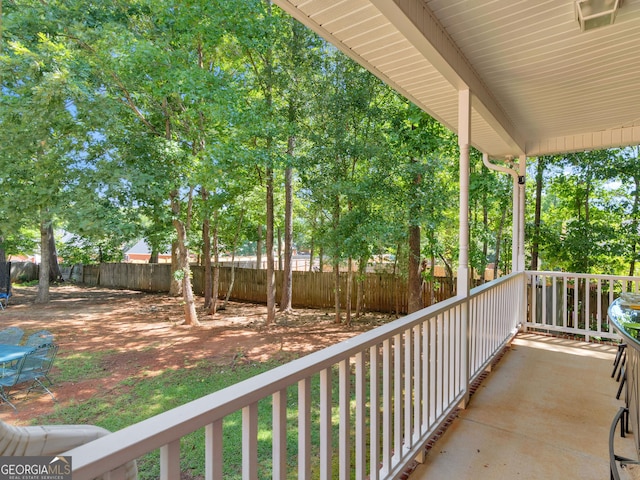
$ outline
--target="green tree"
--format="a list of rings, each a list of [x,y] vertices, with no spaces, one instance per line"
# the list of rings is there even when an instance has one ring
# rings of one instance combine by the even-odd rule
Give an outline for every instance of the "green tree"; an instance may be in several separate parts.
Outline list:
[[[408,312],[414,312],[424,307],[422,295],[424,277],[427,273],[424,268],[423,255],[429,258],[433,268],[437,249],[435,243],[435,232],[441,228],[448,207],[447,196],[447,185],[451,183],[446,166],[449,162],[454,136],[431,117],[407,101],[399,101],[395,109],[390,137],[395,139],[393,146],[396,158],[393,174],[398,205],[396,213],[392,218],[406,229],[407,255]],[[432,241],[423,242],[422,231],[426,231],[426,237]]]
[[[86,128],[77,112],[77,105],[83,101],[83,82],[76,68],[74,51],[62,41],[55,18],[57,7],[56,2],[46,6],[38,2],[24,2],[19,5],[12,3],[6,5],[3,14],[3,49],[0,61],[0,152],[1,180],[5,193],[0,210],[8,213],[5,227],[17,231],[29,224],[39,226],[41,262],[37,303],[48,303],[51,266],[57,269],[53,236],[53,225],[66,211],[74,189],[79,170],[84,168],[83,150],[90,139]]]
[[[103,134],[114,148],[113,161],[120,162],[135,201],[149,212],[157,212],[158,205],[163,205],[170,213],[175,232],[176,258],[175,278],[181,282],[185,305],[186,324],[198,324],[189,266],[190,250],[189,233],[192,226],[200,223],[194,217],[195,192],[206,189],[200,186],[206,170],[219,154],[219,139],[224,136],[230,121],[229,106],[235,99],[233,72],[227,68],[227,51],[234,55],[233,40],[229,27],[241,6],[233,2],[197,2],[186,5],[181,2],[157,2],[147,6],[123,4],[107,10],[96,4],[83,13],[84,24],[100,22],[100,28],[86,28],[74,35],[74,39],[84,50],[86,63],[91,66],[95,75],[95,90],[100,92],[97,99],[103,107],[104,127]],[[155,213],[150,218],[162,220],[163,216]]]
[[[631,276],[636,275],[640,258],[640,147],[634,146],[617,151],[613,160],[613,175],[615,179],[619,181],[619,186],[616,190],[610,185],[614,197],[613,208],[621,212],[619,249],[629,266],[627,274]]]
[[[547,165],[548,179],[543,194],[540,237],[544,242],[541,252],[547,269],[559,268],[570,271],[590,273],[613,273],[619,269],[619,257],[616,253],[615,239],[619,238],[618,229],[620,222],[619,209],[615,208],[617,201],[608,185],[611,178],[613,151],[593,151],[549,158]]]

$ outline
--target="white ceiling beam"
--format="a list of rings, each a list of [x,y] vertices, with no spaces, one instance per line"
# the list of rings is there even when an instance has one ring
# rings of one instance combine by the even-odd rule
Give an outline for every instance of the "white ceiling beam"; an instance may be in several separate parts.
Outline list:
[[[527,143],[527,155],[531,156],[552,155],[562,152],[574,152],[590,150],[597,150],[609,148],[615,148],[640,144],[640,126],[631,126],[580,134],[547,138]]]

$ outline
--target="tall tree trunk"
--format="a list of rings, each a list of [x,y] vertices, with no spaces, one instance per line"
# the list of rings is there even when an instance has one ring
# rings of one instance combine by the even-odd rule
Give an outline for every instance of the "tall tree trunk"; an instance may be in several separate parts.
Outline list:
[[[282,234],[280,229],[279,227],[276,229],[277,233],[277,247],[278,271],[282,271],[283,270],[283,266],[282,259],[283,261],[282,250]]]
[[[451,265],[441,253],[440,257],[444,264],[445,268],[446,276],[448,283],[448,296],[451,297],[456,293],[454,278],[453,269]]]
[[[400,277],[398,274],[398,260],[401,254],[401,244],[398,244],[396,252],[396,258],[394,259],[393,274],[395,282],[395,290],[394,294],[395,304],[395,312],[396,318],[400,316]]]
[[[640,212],[640,177],[634,176],[633,180],[635,185],[634,194],[634,200],[632,212],[632,232],[638,232],[638,216]],[[630,235],[631,247],[631,255],[629,271],[629,276],[635,276],[636,260],[638,243],[638,239],[637,235]]]
[[[49,283],[50,251],[50,245],[48,239],[49,226],[51,222],[48,220],[42,220],[40,226],[41,259],[39,273],[39,282],[37,294],[35,300],[35,304],[41,304],[48,303],[50,298],[49,293],[50,281]]]
[[[213,236],[213,244],[214,266],[212,286],[212,300],[209,312],[212,315],[216,313],[217,309],[219,293],[220,273],[219,250],[219,213],[216,209],[213,214],[214,221]]]
[[[268,167],[266,174],[267,179],[266,198],[266,218],[267,222],[266,235],[267,276],[266,282],[267,296],[267,318],[266,323],[271,324],[275,322],[276,302],[275,276],[274,265],[274,176],[272,167]]]
[[[424,308],[422,297],[422,283],[420,275],[421,243],[421,234],[419,222],[409,226],[408,239],[408,313],[412,313]],[[420,205],[413,204],[410,208],[410,218],[412,222],[417,222],[420,217]],[[414,176],[413,183],[417,188],[420,184],[422,180],[422,175],[418,173]],[[419,162],[414,158],[410,161],[415,164]]]
[[[313,271],[315,243],[313,235],[312,235],[311,239],[309,255],[309,266],[308,271]]]
[[[225,296],[225,300],[220,310],[226,310],[228,302],[232,293],[234,287],[235,281],[235,265],[234,261],[235,255],[235,250],[232,254],[232,260],[230,276],[229,285]]]
[[[280,311],[289,313],[292,309],[292,260],[293,247],[292,243],[293,237],[293,225],[292,221],[293,217],[292,166],[287,166],[285,173],[285,228],[284,265],[282,277],[282,291],[280,307]],[[289,149],[288,154],[293,156],[293,149],[295,145],[295,139],[289,136]]]
[[[53,228],[53,224],[54,223],[50,222],[47,228],[47,240],[49,244],[49,278],[52,283],[58,282],[62,282],[63,280],[62,274],[59,266],[56,246],[55,245],[55,240]]]
[[[430,281],[431,285],[430,290],[430,304],[428,305],[432,305],[436,303],[435,288],[435,255],[432,251],[431,258],[431,270]]]
[[[210,224],[210,220],[208,214],[205,212],[202,227],[202,234],[203,250],[202,254],[203,258],[203,263],[204,275],[203,275],[204,311],[211,312],[212,294],[212,274],[211,251]],[[208,191],[202,187],[201,192],[202,203],[206,205],[208,198]]]
[[[420,225],[413,225],[409,227],[409,241],[408,264],[408,313],[413,313],[423,308],[422,293],[422,287],[420,275]]]
[[[178,243],[174,240],[171,245],[171,278],[170,282],[169,295],[175,297],[182,296],[183,292],[182,286],[182,282],[176,278],[176,272],[180,269],[179,265],[178,254]]]
[[[159,261],[159,252],[156,250],[152,250],[148,263],[151,264],[157,264]]]
[[[234,236],[232,247],[231,270],[231,276],[229,285],[225,299],[222,309],[226,309],[229,300],[234,286],[235,280],[235,256],[237,249],[238,241],[242,227],[243,220],[245,211],[241,209],[241,213]]]
[[[498,230],[496,234],[495,258],[493,276],[494,280],[498,278],[499,270],[499,263],[500,259],[501,249],[502,236],[506,220],[507,208],[502,208],[502,214]]]
[[[590,205],[589,207],[590,198],[591,180],[588,180],[586,183],[584,203],[585,211],[585,224],[587,228],[586,234],[590,237],[591,230],[588,228],[590,221]],[[578,271],[585,272],[589,272],[590,264],[590,257],[587,255],[583,255],[583,269]],[[581,296],[580,298],[585,298]]]
[[[257,228],[257,234],[258,236],[256,244],[256,269],[262,269],[262,262],[263,240],[263,226],[261,223]]]
[[[351,256],[349,256],[347,264],[348,266],[348,273],[346,279],[345,307],[346,317],[345,323],[347,326],[351,325],[352,302],[353,268],[353,260]]]
[[[368,259],[365,257],[361,257],[359,261],[358,268],[357,284],[356,315],[355,313],[356,319],[360,317],[362,313],[364,305],[364,280],[366,272],[366,268]]]
[[[541,215],[542,187],[545,162],[544,157],[538,157],[536,171],[536,194],[535,203],[534,226],[531,255],[531,270],[535,271],[538,270],[539,247],[541,224]]]
[[[190,215],[188,212],[187,217],[187,226],[180,218],[180,205],[178,197],[178,191],[171,192],[171,206],[174,217],[172,222],[177,234],[177,257],[178,277],[181,281],[184,302],[185,322],[186,325],[200,326],[197,315],[191,280],[191,274],[189,262],[189,254],[186,246],[187,240],[187,227]],[[191,189],[189,204],[191,204],[191,199],[192,191]]]
[[[335,312],[334,323],[341,324],[341,313],[340,290],[340,275],[339,262],[336,258],[333,261],[334,287],[334,304]]]
[[[482,250],[483,267],[482,271],[478,272],[480,277],[480,284],[484,284],[486,280],[485,276],[487,256],[488,256],[488,235],[483,235]],[[485,232],[489,232],[489,219],[487,203],[486,199],[486,194],[482,194],[485,198],[483,198],[482,212],[483,210],[483,227]]]
[[[332,261],[333,265],[334,281],[334,300],[335,314],[334,323],[341,323],[341,313],[340,290],[341,285],[340,282],[340,246],[337,235],[340,218],[340,200],[338,196],[334,197],[333,220],[333,229],[336,239],[333,247],[334,249]]]

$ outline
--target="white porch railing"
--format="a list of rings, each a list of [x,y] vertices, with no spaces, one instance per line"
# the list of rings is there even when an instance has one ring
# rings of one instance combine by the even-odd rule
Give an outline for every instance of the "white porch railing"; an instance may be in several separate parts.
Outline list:
[[[527,329],[574,335],[582,337],[587,341],[593,338],[599,338],[616,340],[620,338],[609,325],[607,310],[612,301],[623,291],[640,292],[640,277],[631,277],[581,274],[561,272],[547,272],[527,271],[527,281],[528,311],[525,325]]]
[[[515,334],[524,314],[525,274],[507,276],[472,290],[469,300],[453,298],[363,334],[131,426],[65,453],[73,457],[73,480],[89,479],[110,472],[110,479],[123,478],[120,465],[159,449],[161,478],[168,480],[180,478],[180,438],[203,428],[206,479],[239,478],[247,479],[268,478],[284,479],[293,473],[299,478],[381,479],[394,477],[406,469],[423,450],[428,441],[453,410],[467,399],[470,384],[490,363],[492,359]],[[226,430],[233,427],[227,419],[240,410],[242,421],[242,462],[232,466],[222,453]],[[258,454],[258,445],[264,443],[264,438],[269,438],[271,454],[266,460]],[[259,418],[258,402],[270,402],[269,419]],[[286,450],[292,443],[297,446],[297,453]],[[297,403],[290,403],[296,393]]]

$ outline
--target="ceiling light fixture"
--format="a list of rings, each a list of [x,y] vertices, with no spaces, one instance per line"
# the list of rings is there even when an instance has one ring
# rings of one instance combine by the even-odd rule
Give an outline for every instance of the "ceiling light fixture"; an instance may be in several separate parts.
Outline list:
[[[575,0],[575,8],[576,18],[580,26],[581,31],[584,31],[603,26],[613,24],[622,0]]]

